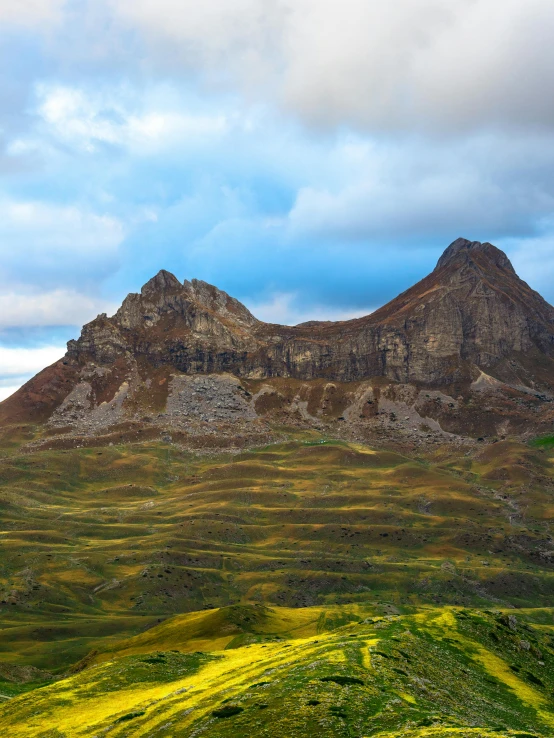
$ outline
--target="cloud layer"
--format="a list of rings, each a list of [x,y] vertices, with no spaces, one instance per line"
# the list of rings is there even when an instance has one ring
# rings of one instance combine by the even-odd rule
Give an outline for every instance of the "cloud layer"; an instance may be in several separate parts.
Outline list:
[[[109,4],[116,18],[140,32],[157,63],[200,71],[213,83],[237,84],[254,95],[269,87],[284,106],[312,124],[326,127],[344,124],[380,131],[425,129],[458,130],[499,123],[510,127],[534,124],[552,127],[554,107],[549,91],[554,81],[554,51],[549,41],[554,31],[554,8],[548,0],[483,0],[446,4],[441,0],[396,0],[393,4],[354,0],[338,3],[334,0],[211,0],[199,3],[188,0],[111,0]]]
[[[215,283],[246,302],[264,320],[287,323],[356,316],[376,308],[431,270],[442,250],[458,236],[490,241],[507,250],[522,277],[554,301],[554,49],[554,5],[546,0],[476,0],[449,4],[441,0],[397,0],[393,3],[325,0],[49,0],[0,1],[0,384],[11,388],[27,374],[25,354],[1,354],[1,349],[29,351],[59,345],[100,311],[112,312],[127,292],[135,290],[161,268]],[[21,363],[21,373],[2,372],[11,356]]]

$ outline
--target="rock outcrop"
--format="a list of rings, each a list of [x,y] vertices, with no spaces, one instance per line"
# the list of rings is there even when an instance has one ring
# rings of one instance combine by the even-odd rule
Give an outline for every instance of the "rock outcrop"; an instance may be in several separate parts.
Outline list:
[[[501,392],[502,388],[531,397],[543,397],[547,402],[554,387],[554,309],[517,276],[507,256],[493,245],[458,239],[447,248],[431,274],[370,316],[342,322],[312,322],[292,327],[269,324],[257,320],[241,303],[215,287],[198,280],[181,282],[167,271],[161,271],[142,288],[140,294],[130,294],[113,317],[101,315],[83,328],[80,339],[69,342],[65,358],[40,374],[0,406],[0,418],[4,423],[25,420],[49,420],[58,426],[92,417],[109,424],[140,413],[161,413],[180,404],[175,400],[175,376],[225,375],[247,381],[299,380],[303,382],[356,383],[407,385],[418,390],[442,390],[447,396],[466,397],[478,391]],[[233,391],[250,393],[233,379]],[[244,400],[235,398],[231,405],[243,408]],[[359,388],[350,387],[352,397],[360,395]],[[187,408],[192,390],[187,389]],[[253,416],[250,408],[244,418]]]

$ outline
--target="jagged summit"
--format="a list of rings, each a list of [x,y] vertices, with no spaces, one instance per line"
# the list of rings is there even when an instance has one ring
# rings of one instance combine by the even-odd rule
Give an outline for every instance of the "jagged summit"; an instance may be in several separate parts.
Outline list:
[[[159,293],[164,293],[170,291],[174,291],[179,290],[182,286],[178,279],[171,273],[163,269],[162,269],[153,277],[149,281],[145,283],[141,289],[141,295],[146,296]]]
[[[515,274],[512,264],[506,254],[496,247],[488,242],[470,241],[464,238],[458,238],[448,246],[439,259],[435,271],[436,271],[448,266],[453,266],[459,268],[463,265],[468,263],[484,265],[488,262],[499,268],[507,270]]]
[[[242,303],[230,296],[222,290],[204,281],[196,279],[192,279],[191,281],[185,280],[183,285],[185,292],[191,301],[212,312],[226,315],[236,321],[244,323],[245,325],[252,326],[259,322]]]
[[[213,330],[216,323],[242,330],[253,326],[258,322],[245,306],[222,290],[201,280],[195,279],[182,283],[171,273],[165,270],[162,270],[143,286],[140,293],[132,293],[128,295],[112,320],[112,324],[117,328],[133,331],[139,331],[147,328],[151,329],[158,325],[166,332],[170,330],[195,330],[201,333],[208,333]],[[95,320],[82,330],[90,333],[90,327],[94,328]],[[77,341],[72,346],[77,346]]]
[[[198,279],[182,282],[164,269],[145,284],[140,293],[130,293],[112,318],[102,315],[83,327],[80,338],[69,342],[66,357],[37,376],[0,406],[0,419],[47,419],[61,407],[79,407],[79,417],[115,401],[118,418],[147,405],[166,411],[183,377],[233,375],[243,381],[295,380],[352,383],[383,381],[415,387],[441,388],[449,392],[464,394],[483,375],[500,384],[529,388],[533,392],[554,392],[554,309],[517,276],[507,256],[492,244],[458,238],[444,251],[433,273],[367,317],[341,322],[309,322],[292,327],[267,324],[256,319],[242,303],[216,287]]]

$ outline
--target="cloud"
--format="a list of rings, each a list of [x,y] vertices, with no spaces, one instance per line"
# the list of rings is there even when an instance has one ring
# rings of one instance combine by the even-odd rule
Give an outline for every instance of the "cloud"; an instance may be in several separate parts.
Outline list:
[[[276,61],[281,57],[289,11],[288,3],[281,0],[235,0],[231,3],[224,0],[208,0],[199,4],[189,0],[162,0],[157,4],[151,0],[107,0],[108,5],[119,20],[140,32],[150,50],[150,59],[157,58],[164,68],[203,72],[217,85],[226,82],[238,83],[245,90],[265,85],[274,74]]]
[[[45,28],[43,24],[49,24],[53,22],[59,22],[62,17],[62,11],[68,0],[18,0],[15,2],[12,0],[0,0],[0,23],[27,26],[36,26]]]
[[[301,305],[298,294],[292,293],[277,293],[272,295],[270,299],[259,303],[246,300],[247,308],[260,320],[266,322],[292,326],[309,321],[341,321],[364,316],[372,312],[374,308],[355,308],[347,309],[324,305],[313,304],[307,307]]]
[[[55,346],[46,346],[38,348],[17,348],[0,346],[0,378],[5,379],[11,377],[19,377],[23,375],[33,374],[58,360],[64,355],[66,351],[65,347]]]
[[[311,234],[326,240],[336,238],[355,240],[379,239],[403,241],[408,245],[423,237],[448,239],[453,233],[467,233],[483,240],[517,234],[534,235],[537,221],[549,215],[554,209],[554,156],[550,155],[552,136],[503,136],[481,135],[467,138],[460,142],[434,143],[418,140],[400,140],[393,143],[369,145],[346,140],[342,158],[339,144],[336,155],[338,176],[329,175],[318,182],[300,188],[288,218],[290,230],[297,236]],[[350,148],[357,152],[354,162]]]
[[[323,127],[348,125],[367,130],[466,130],[491,124],[512,127],[535,125],[553,127],[554,101],[549,93],[554,83],[554,7],[550,0],[484,0],[445,4],[443,0],[397,0],[392,4],[361,0],[251,0],[203,0],[109,0],[110,7],[120,21],[139,31],[150,47],[150,55],[163,64],[203,75],[212,82],[231,84],[251,94],[269,95],[310,124]]]
[[[370,132],[415,131],[431,133],[469,131],[493,126],[513,129],[554,126],[554,100],[550,94],[554,81],[554,6],[547,0],[475,0],[448,4],[441,0],[398,0],[388,3],[347,0],[203,0],[86,0],[76,3],[59,0],[0,0],[0,24],[31,26],[49,36],[46,52],[50,61],[57,59],[67,77],[73,61],[83,71],[97,66],[107,77],[122,72],[129,77],[170,76],[209,85],[206,90],[229,90],[250,100],[262,100],[300,118],[305,123],[325,130],[347,126]],[[110,140],[115,134],[109,121],[78,117],[85,130],[73,127],[72,135]],[[173,124],[139,121],[138,137],[145,131]],[[84,101],[58,100],[57,104],[84,106]]]
[[[66,349],[60,346],[46,346],[39,348],[16,348],[0,346],[0,401],[11,395],[23,384],[35,374],[64,356]]]
[[[36,255],[53,249],[60,252],[70,251],[111,251],[120,244],[124,234],[122,224],[112,217],[91,213],[76,206],[53,204],[37,201],[0,200],[0,234],[6,236],[24,231],[27,236],[32,235],[30,247]],[[51,256],[59,256],[59,253]]]
[[[114,313],[117,308],[115,304],[107,301],[81,294],[74,290],[66,289],[60,289],[49,292],[36,294],[9,292],[0,294],[0,330],[13,327],[64,326],[71,325],[80,326],[94,318],[100,312]]]
[[[128,89],[102,91],[96,90],[92,91],[68,86],[40,84],[37,89],[37,112],[44,122],[50,135],[64,143],[94,154],[100,144],[130,148],[137,154],[151,154],[162,148],[169,148],[179,141],[218,136],[224,133],[228,124],[224,115],[191,114],[181,110],[158,108],[142,109],[150,101],[138,98]]]
[[[59,204],[33,200],[17,200],[5,198],[0,200],[0,243],[4,244],[2,263],[0,267],[0,284],[9,285],[16,281],[34,282],[78,280],[84,286],[117,260],[118,248],[125,235],[125,228],[120,220],[110,215],[98,214],[77,205]]]
[[[469,3],[445,3],[441,0],[398,0],[393,3],[368,3],[363,0],[351,0],[340,5],[332,0],[302,0],[294,5],[296,12],[289,32],[292,41],[284,87],[285,101],[308,121],[325,126],[349,123],[371,130],[465,130],[489,124],[507,126],[537,124],[551,127],[554,104],[544,96],[554,80],[554,52],[547,40],[554,30],[554,8],[548,0],[531,0],[523,7],[518,0],[475,0]]]

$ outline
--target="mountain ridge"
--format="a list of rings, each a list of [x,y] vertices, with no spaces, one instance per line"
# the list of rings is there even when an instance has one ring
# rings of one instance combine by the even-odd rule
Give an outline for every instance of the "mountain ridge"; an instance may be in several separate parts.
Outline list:
[[[268,395],[267,387],[278,380],[299,381],[307,386],[285,399],[280,389],[279,412],[287,405],[289,413],[305,421],[345,420],[344,413],[328,412],[328,389],[315,388],[315,383],[342,383],[343,405],[351,409],[349,420],[372,419],[376,414],[359,404],[360,394],[368,395],[366,404],[379,403],[382,383],[389,383],[389,401],[415,407],[424,388],[439,390],[451,398],[468,401],[476,389],[481,393],[505,390],[499,405],[510,405],[507,413],[499,407],[495,415],[517,415],[521,397],[508,397],[515,392],[550,400],[554,389],[554,308],[517,276],[507,256],[492,244],[458,238],[445,251],[430,274],[369,316],[343,321],[311,321],[291,327],[259,321],[244,305],[217,287],[196,279],[182,283],[172,273],[162,270],[143,286],[140,293],[130,293],[112,318],[103,313],[83,327],[80,337],[69,342],[66,357],[37,375],[0,406],[0,422],[53,422],[58,426],[79,424],[88,415],[102,416],[104,425],[144,415],[180,413],[183,424],[195,419],[190,396],[179,412],[172,397],[197,393],[190,388],[193,377],[219,377],[215,403],[237,405],[234,417],[250,420],[269,414],[254,406],[246,410],[245,396]],[[434,419],[444,431],[460,433],[483,433],[482,423],[470,428],[467,418],[445,423],[427,407],[416,419],[420,425]],[[523,415],[536,426],[550,422],[549,410],[530,408]],[[223,413],[204,413],[199,420],[232,420]],[[246,391],[238,385],[247,381],[267,384]],[[508,418],[508,432],[518,426]],[[313,393],[321,395],[314,409]]]

